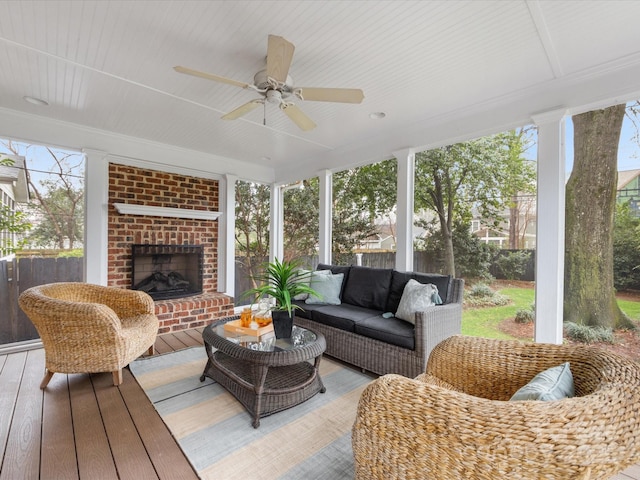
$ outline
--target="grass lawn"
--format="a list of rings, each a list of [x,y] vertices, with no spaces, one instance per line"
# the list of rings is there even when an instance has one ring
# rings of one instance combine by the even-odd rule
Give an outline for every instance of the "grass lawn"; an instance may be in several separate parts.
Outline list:
[[[463,312],[462,321],[462,334],[467,335],[489,338],[508,339],[515,338],[500,331],[498,327],[501,322],[506,319],[515,317],[517,311],[521,309],[529,309],[534,301],[534,289],[511,287],[499,290],[501,294],[509,298],[512,303],[505,306],[474,308],[465,308]],[[640,301],[633,301],[625,299],[619,299],[618,303],[621,309],[632,319],[636,321],[640,321]]]

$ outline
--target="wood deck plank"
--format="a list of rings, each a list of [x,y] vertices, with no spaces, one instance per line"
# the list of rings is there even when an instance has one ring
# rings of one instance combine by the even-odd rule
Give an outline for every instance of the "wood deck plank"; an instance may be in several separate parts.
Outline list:
[[[189,334],[188,331],[179,331],[181,332],[176,332],[174,336],[186,346],[183,348],[187,348],[195,346],[203,345],[203,341],[200,335],[200,341]]]
[[[142,479],[149,480],[158,478],[134,424],[118,387],[114,386],[111,375],[95,374],[91,378],[107,436],[109,440],[112,455],[120,478]]]
[[[17,397],[7,445],[4,456],[2,472],[0,474],[0,479],[33,478],[38,478],[40,467],[41,424],[42,404],[42,392],[39,388],[38,375],[43,372],[44,364],[44,350],[33,350],[28,352]]]
[[[202,330],[201,328],[199,332],[198,329],[188,329],[190,330],[185,330],[184,333],[188,335],[197,342],[198,345],[204,345],[204,343],[202,337]]]
[[[89,374],[68,375],[72,414],[76,444],[78,468],[80,478],[85,479],[99,478],[105,480],[118,479],[116,467],[112,456],[109,441],[103,423],[99,407]],[[100,375],[112,378],[110,373],[104,373]]]
[[[159,354],[166,353],[170,352],[175,350],[162,338],[167,334],[163,335],[158,335],[154,344],[155,352]]]
[[[123,373],[124,382],[119,388],[133,421],[144,444],[150,459],[154,466],[159,478],[165,480],[197,480],[198,477],[159,415],[129,370],[125,369]]]
[[[72,417],[70,396],[67,375],[61,374],[55,374],[47,386],[43,398],[41,468],[40,480],[77,480],[79,475],[76,457],[76,449]]]
[[[187,348],[187,345],[182,341],[178,337],[176,333],[169,335],[163,335],[162,338],[171,348],[173,351],[182,349]]]
[[[4,460],[4,453],[7,448],[11,426],[17,401],[20,383],[22,379],[24,367],[27,357],[27,351],[4,356],[3,367],[0,373],[0,459]],[[0,472],[4,471],[3,462],[0,465]]]

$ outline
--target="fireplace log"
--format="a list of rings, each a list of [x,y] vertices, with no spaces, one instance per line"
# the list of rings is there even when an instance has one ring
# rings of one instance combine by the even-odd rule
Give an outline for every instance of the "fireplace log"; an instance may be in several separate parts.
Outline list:
[[[177,272],[169,272],[166,276],[164,273],[157,271],[147,277],[134,286],[134,289],[143,291],[147,293],[154,292],[162,292],[174,290],[188,290],[190,283],[184,276]]]

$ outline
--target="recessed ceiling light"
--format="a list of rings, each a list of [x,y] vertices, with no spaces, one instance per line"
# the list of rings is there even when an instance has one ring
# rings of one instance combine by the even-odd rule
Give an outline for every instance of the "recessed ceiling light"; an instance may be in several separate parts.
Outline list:
[[[382,119],[386,117],[386,114],[383,112],[372,112],[374,113],[370,113],[369,116],[372,119]]]
[[[42,99],[30,96],[24,96],[23,98],[25,101],[34,105],[43,106],[48,106],[49,104],[48,102]]]

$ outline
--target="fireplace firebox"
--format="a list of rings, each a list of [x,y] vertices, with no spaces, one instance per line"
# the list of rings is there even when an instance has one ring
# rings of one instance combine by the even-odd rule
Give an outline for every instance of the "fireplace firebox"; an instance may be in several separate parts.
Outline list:
[[[142,244],[133,244],[132,249],[132,289],[145,291],[155,300],[161,300],[186,297],[201,294],[203,285],[203,247],[198,245],[180,245],[162,244],[158,245]]]

